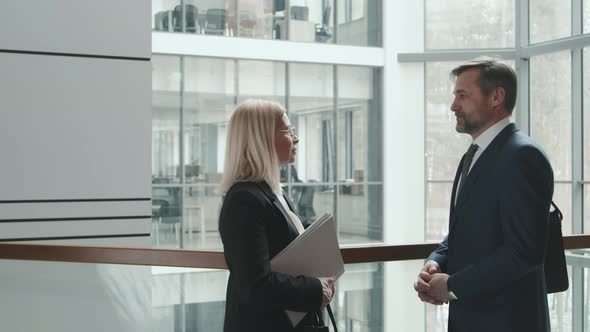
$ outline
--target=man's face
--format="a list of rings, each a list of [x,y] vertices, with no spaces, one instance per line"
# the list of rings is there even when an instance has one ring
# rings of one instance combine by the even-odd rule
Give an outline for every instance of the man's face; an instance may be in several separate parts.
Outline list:
[[[489,96],[485,96],[481,90],[478,83],[480,74],[479,69],[475,68],[464,71],[457,77],[453,93],[455,97],[450,109],[455,113],[456,119],[456,132],[470,134],[474,139],[489,127],[494,115]]]

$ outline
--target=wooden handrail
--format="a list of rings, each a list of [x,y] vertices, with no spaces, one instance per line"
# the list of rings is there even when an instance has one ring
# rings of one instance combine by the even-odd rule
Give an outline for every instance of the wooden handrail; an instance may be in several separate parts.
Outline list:
[[[164,266],[218,269],[227,269],[222,251],[206,251],[167,249],[137,248],[119,247],[105,247],[62,245],[7,243],[0,243],[0,259],[15,260],[29,260],[83,263]],[[397,261],[424,259],[436,248],[436,243],[423,243],[421,244],[389,245],[341,246],[341,253],[346,264]],[[565,250],[590,248],[590,235],[575,235],[571,236],[564,236],[564,246]]]

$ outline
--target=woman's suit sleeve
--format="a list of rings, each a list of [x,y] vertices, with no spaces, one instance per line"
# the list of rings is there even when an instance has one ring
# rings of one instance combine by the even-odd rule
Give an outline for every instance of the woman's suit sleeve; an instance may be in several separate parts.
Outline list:
[[[224,254],[234,280],[237,286],[240,303],[278,307],[282,309],[303,312],[310,312],[319,310],[322,303],[322,287],[320,282],[316,277],[292,276],[282,273],[270,271],[270,260],[267,223],[272,216],[267,207],[253,194],[247,191],[240,191],[232,193],[226,197],[220,218],[220,231],[224,247]]]

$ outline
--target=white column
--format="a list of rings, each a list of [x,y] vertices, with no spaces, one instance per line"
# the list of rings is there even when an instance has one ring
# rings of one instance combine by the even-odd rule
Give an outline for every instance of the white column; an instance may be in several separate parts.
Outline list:
[[[424,43],[424,8],[423,1],[383,1],[384,46],[385,52],[384,89],[384,220],[385,241],[389,244],[415,243],[424,241],[424,191],[425,186],[424,175],[424,67],[422,63],[397,63],[397,54],[404,52],[422,52]],[[384,331],[424,331],[425,320],[423,304],[418,300],[412,287],[422,262],[387,263],[385,271]]]

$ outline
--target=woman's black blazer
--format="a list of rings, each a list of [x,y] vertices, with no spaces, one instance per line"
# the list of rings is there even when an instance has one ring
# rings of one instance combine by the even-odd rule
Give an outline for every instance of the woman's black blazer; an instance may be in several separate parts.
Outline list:
[[[230,272],[227,290],[224,332],[251,331],[301,331],[303,325],[313,325],[314,312],[320,311],[323,296],[321,282],[316,277],[296,276],[270,271],[270,260],[298,236],[298,232],[278,199],[266,182],[238,182],[229,189],[224,198],[220,214],[219,229],[224,248],[225,259]],[[311,313],[294,329],[284,311],[289,310]],[[311,252],[309,256],[301,259],[311,259]]]

